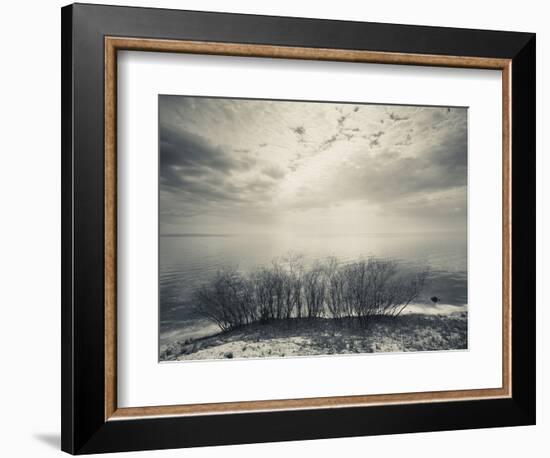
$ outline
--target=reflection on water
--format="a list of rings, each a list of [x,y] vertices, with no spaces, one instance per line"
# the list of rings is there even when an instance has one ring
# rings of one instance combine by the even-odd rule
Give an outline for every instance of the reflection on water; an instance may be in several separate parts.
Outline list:
[[[421,267],[430,266],[430,277],[418,302],[431,307],[430,296],[438,296],[443,304],[462,305],[467,303],[467,241],[464,233],[433,233],[429,234],[366,234],[344,235],[205,235],[161,236],[160,241],[160,323],[161,345],[177,340],[209,334],[217,331],[217,327],[194,317],[190,311],[189,302],[191,291],[223,267],[233,266],[244,272],[266,264],[291,252],[303,254],[306,265],[335,255],[341,263],[354,262],[362,257],[375,256],[395,259],[404,266]]]

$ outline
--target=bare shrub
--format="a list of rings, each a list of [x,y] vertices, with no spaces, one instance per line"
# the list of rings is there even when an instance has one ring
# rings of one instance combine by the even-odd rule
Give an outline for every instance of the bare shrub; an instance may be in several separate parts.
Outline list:
[[[266,268],[262,268],[252,274],[251,280],[254,290],[254,296],[256,300],[258,309],[258,318],[260,322],[266,322],[273,318],[274,314],[274,305],[275,291],[276,287],[271,269]]]
[[[226,270],[218,271],[212,280],[194,291],[192,306],[195,313],[216,323],[223,332],[243,325],[251,323],[257,320],[255,301],[249,281],[235,270],[227,269]]]
[[[305,273],[303,285],[306,310],[306,314],[307,318],[316,318],[322,315],[324,307],[326,287],[325,276],[323,267],[317,262],[312,268]]]
[[[351,309],[349,311],[346,305],[345,298],[346,286],[346,279],[342,269],[336,257],[332,257],[327,260],[325,268],[326,282],[327,282],[326,303],[329,314],[336,319],[340,319],[350,315]]]
[[[364,259],[341,266],[336,258],[330,258],[324,263],[316,263],[308,269],[304,268],[303,257],[295,255],[288,255],[270,266],[260,268],[245,277],[235,270],[223,270],[217,273],[212,280],[196,290],[193,296],[193,308],[196,314],[216,323],[224,331],[255,322],[265,323],[274,320],[289,320],[293,318],[318,318],[324,316],[337,319],[352,318],[362,326],[367,326],[374,317],[398,317],[410,303],[417,299],[424,286],[428,271],[407,271],[400,269],[395,261],[375,258]]]
[[[289,319],[295,316],[301,319],[303,304],[303,295],[302,291],[303,287],[303,277],[304,271],[303,260],[303,256],[293,253],[289,253],[283,258],[283,262],[287,264],[287,270],[284,283],[284,318]]]
[[[272,261],[271,274],[273,286],[273,292],[274,296],[273,301],[273,307],[271,319],[280,319],[284,318],[287,304],[286,299],[286,284],[288,281],[287,277],[288,275],[284,268],[279,261]]]
[[[398,267],[396,261],[371,258],[344,267],[344,275],[346,279],[343,302],[354,311],[352,315],[356,317],[361,325],[366,326],[373,316],[385,316],[394,317],[400,315],[407,306],[418,297],[424,285],[428,271],[406,273],[398,271]]]
[[[427,268],[419,272],[414,272],[399,276],[391,282],[388,289],[392,297],[392,301],[388,302],[382,313],[385,315],[395,317],[399,316],[409,304],[416,300],[419,296],[424,287],[429,271]]]
[[[389,282],[391,278],[396,272],[396,263],[390,260],[383,260],[371,258],[366,261],[362,261],[358,262],[354,271],[356,275],[353,286],[356,295],[355,312],[361,325],[366,325],[372,316],[383,314],[384,307],[392,301],[392,294],[388,289]]]

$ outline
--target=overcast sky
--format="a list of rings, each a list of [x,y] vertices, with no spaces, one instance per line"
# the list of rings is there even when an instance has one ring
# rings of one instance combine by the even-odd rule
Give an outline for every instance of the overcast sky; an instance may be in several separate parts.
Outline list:
[[[467,198],[467,110],[463,108],[444,108],[224,99],[175,96],[160,96],[160,229],[162,234],[185,233],[234,234],[253,233],[353,233],[461,231],[466,230]]]

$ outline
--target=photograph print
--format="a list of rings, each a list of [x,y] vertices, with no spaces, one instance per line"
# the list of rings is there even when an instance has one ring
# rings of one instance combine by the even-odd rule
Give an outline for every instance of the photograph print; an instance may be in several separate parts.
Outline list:
[[[467,350],[468,346],[467,244],[467,202],[468,110],[464,107],[391,105],[338,102],[273,100],[159,95],[159,361],[224,360],[247,358],[275,358],[382,353]]]

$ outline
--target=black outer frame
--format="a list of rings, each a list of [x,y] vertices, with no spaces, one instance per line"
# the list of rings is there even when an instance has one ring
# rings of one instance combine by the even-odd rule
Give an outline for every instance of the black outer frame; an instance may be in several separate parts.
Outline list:
[[[79,4],[62,7],[62,403],[62,450],[74,454],[341,437],[535,424],[535,351],[535,106],[535,34],[524,33],[310,19]],[[171,39],[293,46],[512,59],[512,398],[506,399],[442,402],[376,406],[105,421],[104,416],[104,116],[104,36]]]

